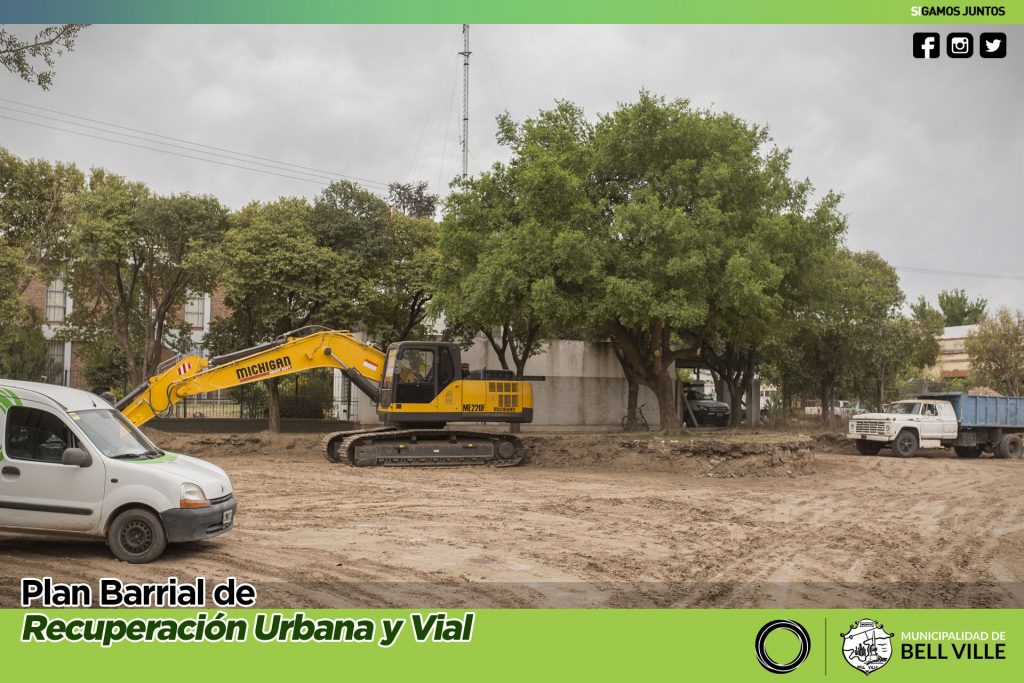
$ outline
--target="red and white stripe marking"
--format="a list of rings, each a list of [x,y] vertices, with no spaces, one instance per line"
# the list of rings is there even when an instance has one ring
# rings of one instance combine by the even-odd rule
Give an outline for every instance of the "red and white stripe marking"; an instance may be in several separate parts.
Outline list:
[[[183,376],[189,372],[193,367],[191,363],[185,361],[180,364],[177,369],[177,374]]]

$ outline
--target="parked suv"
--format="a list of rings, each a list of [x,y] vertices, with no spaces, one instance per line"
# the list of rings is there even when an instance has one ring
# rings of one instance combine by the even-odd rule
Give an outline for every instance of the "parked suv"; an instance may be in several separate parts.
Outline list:
[[[727,426],[730,422],[730,408],[728,404],[716,400],[712,397],[696,389],[686,389],[685,396],[697,421],[697,426]],[[688,410],[687,412],[684,407],[684,421],[687,426],[694,426]]]
[[[47,533],[104,538],[115,556],[126,562],[143,563],[158,559],[169,542],[193,541],[217,536],[233,528],[236,505],[230,480],[221,468],[199,459],[161,450],[101,397],[75,389],[51,385],[0,379],[0,530],[27,533]]]

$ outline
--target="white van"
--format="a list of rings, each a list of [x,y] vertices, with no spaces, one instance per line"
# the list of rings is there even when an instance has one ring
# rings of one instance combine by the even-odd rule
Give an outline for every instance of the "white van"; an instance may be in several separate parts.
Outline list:
[[[95,394],[59,386],[0,379],[0,530],[27,533],[47,533],[104,538],[115,556],[130,563],[147,563],[161,556],[168,542],[194,541],[216,536],[232,529],[236,507],[230,480],[221,468],[196,458],[162,451],[108,403]]]

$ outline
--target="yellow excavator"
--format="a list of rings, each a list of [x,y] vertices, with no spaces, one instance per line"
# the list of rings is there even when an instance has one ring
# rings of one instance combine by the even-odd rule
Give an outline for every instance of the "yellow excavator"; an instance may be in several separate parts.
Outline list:
[[[399,466],[516,465],[523,460],[523,443],[513,434],[447,429],[448,422],[531,423],[533,412],[532,387],[528,381],[515,380],[511,370],[471,370],[461,362],[460,347],[448,342],[406,341],[391,344],[385,353],[348,332],[309,327],[288,333],[271,342],[208,359],[195,355],[182,355],[164,362],[155,375],[117,402],[117,407],[137,427],[165,413],[184,398],[318,368],[338,369],[375,404],[383,426],[327,434],[323,441],[323,452],[327,460],[361,466]]]

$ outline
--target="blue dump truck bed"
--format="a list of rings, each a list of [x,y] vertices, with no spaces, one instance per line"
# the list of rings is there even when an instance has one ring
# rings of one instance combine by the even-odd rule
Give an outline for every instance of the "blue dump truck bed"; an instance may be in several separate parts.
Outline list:
[[[983,428],[998,427],[1015,429],[1024,427],[1024,398],[1017,397],[970,396],[957,392],[942,394],[929,394],[920,396],[920,398],[950,401],[953,407],[961,428]]]

